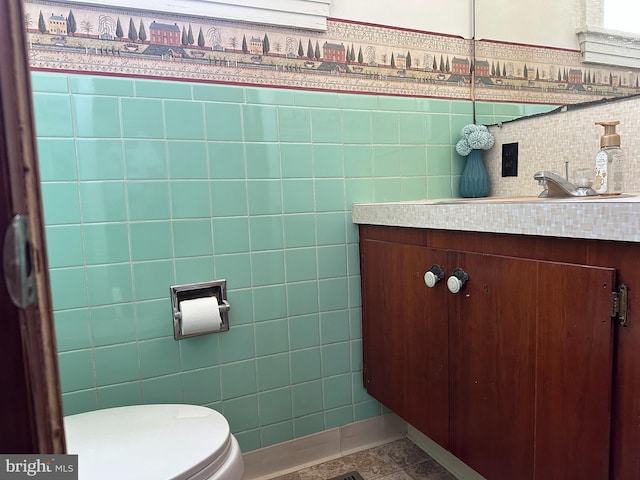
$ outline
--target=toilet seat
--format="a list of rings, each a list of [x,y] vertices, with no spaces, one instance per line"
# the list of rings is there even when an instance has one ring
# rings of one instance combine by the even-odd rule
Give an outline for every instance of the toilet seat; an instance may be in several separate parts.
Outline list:
[[[210,408],[191,405],[167,404],[163,405],[141,405],[121,407],[93,411],[65,417],[64,422],[68,454],[78,454],[79,479],[102,480],[124,479],[147,480],[207,480],[225,465],[230,456],[240,455],[235,438],[231,435],[227,421],[221,414]]]

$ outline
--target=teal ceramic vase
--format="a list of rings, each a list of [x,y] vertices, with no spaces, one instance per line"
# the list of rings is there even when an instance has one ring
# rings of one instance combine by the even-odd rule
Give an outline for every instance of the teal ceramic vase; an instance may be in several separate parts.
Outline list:
[[[459,190],[462,197],[468,198],[487,197],[490,190],[490,182],[488,173],[484,165],[481,154],[481,150],[474,149],[469,154],[463,171],[460,180]]]

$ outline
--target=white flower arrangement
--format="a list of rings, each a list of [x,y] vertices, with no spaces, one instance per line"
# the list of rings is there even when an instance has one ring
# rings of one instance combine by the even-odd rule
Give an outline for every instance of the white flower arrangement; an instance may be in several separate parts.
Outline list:
[[[488,150],[494,145],[495,141],[494,137],[488,130],[486,126],[482,125],[469,124],[462,128],[460,140],[456,143],[456,152],[462,156],[466,156],[470,154],[472,150],[477,149]]]

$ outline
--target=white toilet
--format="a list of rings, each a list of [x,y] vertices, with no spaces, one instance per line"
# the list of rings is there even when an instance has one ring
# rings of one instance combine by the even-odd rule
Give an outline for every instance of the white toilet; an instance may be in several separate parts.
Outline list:
[[[238,442],[230,432],[228,422],[220,413],[207,407],[177,404],[155,404],[120,407],[93,411],[64,417],[64,423],[68,454],[78,454],[79,480],[240,480],[245,469]]]

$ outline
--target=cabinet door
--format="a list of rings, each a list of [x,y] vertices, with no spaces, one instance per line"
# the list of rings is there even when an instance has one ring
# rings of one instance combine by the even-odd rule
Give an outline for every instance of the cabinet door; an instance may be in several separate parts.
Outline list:
[[[363,377],[365,386],[371,395],[415,427],[446,448],[449,435],[448,339],[446,286],[441,282],[429,289],[424,282],[424,274],[432,264],[442,262],[445,258],[444,252],[421,247],[366,240],[361,243],[361,262],[363,325]]]
[[[614,285],[614,270],[479,254],[451,252],[451,262],[467,271],[470,279],[461,293],[450,296],[451,443],[451,451],[489,480],[516,479],[606,479],[608,474],[610,397],[612,362],[612,324],[609,311],[610,294]]]

